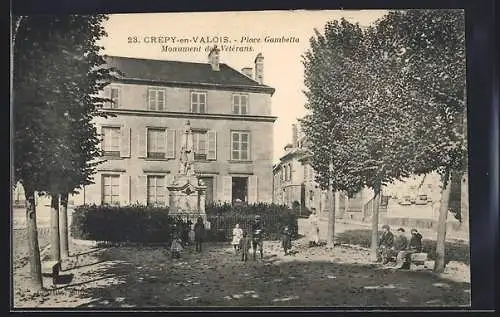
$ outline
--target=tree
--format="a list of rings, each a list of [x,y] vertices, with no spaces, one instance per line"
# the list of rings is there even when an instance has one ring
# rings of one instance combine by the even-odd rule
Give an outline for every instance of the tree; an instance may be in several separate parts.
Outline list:
[[[110,81],[116,77],[117,70],[105,66],[105,62],[99,54],[100,48],[96,43],[105,34],[102,24],[108,17],[101,15],[95,16],[68,16],[58,19],[52,28],[52,46],[50,79],[55,89],[54,102],[57,106],[59,122],[57,131],[58,139],[64,150],[60,155],[60,165],[54,167],[52,172],[54,183],[52,194],[53,206],[60,198],[61,204],[60,214],[61,226],[61,250],[64,256],[68,256],[68,240],[67,211],[68,195],[75,193],[83,186],[92,184],[92,176],[95,172],[95,168],[100,162],[96,159],[101,156],[99,144],[100,140],[96,129],[91,120],[97,116],[107,117],[107,115],[99,111],[104,102],[111,102],[110,99],[98,97],[98,92],[104,88]]]
[[[99,49],[94,42],[105,34],[101,24],[105,17],[99,16],[66,16],[62,17],[50,16],[23,17],[22,23],[16,23],[18,31],[14,37],[14,90],[16,98],[13,102],[15,131],[14,150],[15,177],[25,188],[27,203],[27,225],[32,279],[36,289],[42,288],[42,284],[36,225],[36,213],[33,196],[36,191],[49,193],[52,197],[53,223],[56,227],[57,212],[56,201],[60,193],[69,193],[79,185],[90,182],[96,162],[91,160],[99,155],[97,130],[90,122],[95,115],[102,115],[97,111],[107,99],[97,97],[96,93],[106,85],[111,75],[111,70],[103,67],[104,61],[98,54]],[[59,246],[57,228],[53,233],[53,256],[57,258]]]
[[[414,94],[412,114],[415,118],[415,129],[420,141],[414,173],[423,174],[437,171],[442,177],[442,190],[437,237],[435,272],[443,272],[445,265],[445,250],[446,222],[449,206],[452,179],[461,179],[467,165],[466,119],[466,100],[465,28],[464,11],[450,9],[448,10],[411,10],[399,12],[392,12],[385,18],[391,31],[390,35],[397,40],[397,50],[401,52],[399,57],[404,60],[408,70],[404,75],[404,80],[411,84],[410,89]]]
[[[333,191],[345,191],[351,196],[365,187],[373,189],[375,203],[379,199],[382,187],[389,182],[408,176],[413,165],[412,161],[414,145],[412,119],[406,111],[411,105],[401,98],[407,83],[399,81],[400,61],[390,54],[390,41],[381,37],[378,29],[372,28],[363,31],[360,27],[343,20],[328,22],[323,35],[316,31],[316,36],[311,39],[311,48],[304,56],[306,95],[308,99],[306,106],[310,113],[303,118],[302,123],[306,134],[311,142],[311,149],[313,153],[312,164],[318,175],[316,179],[322,188],[327,188],[329,183]],[[378,240],[378,204],[375,204],[372,219],[372,250],[375,255]]]

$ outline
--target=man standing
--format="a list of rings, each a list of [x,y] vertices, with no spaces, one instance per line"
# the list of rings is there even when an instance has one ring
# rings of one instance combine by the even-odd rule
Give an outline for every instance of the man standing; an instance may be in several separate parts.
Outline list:
[[[255,261],[256,257],[256,253],[257,249],[259,250],[261,260],[263,257],[263,227],[260,216],[256,214],[254,221],[251,228],[252,232],[252,240],[253,258]]]
[[[205,228],[202,217],[198,217],[197,221],[194,227],[195,237],[195,247],[197,252],[201,252],[202,250],[202,244],[204,239],[205,233]]]
[[[379,240],[377,252],[377,262],[381,262],[383,259],[385,265],[388,261],[387,253],[393,246],[394,240],[394,236],[390,230],[390,228],[387,224],[382,226],[383,231],[382,235]]]

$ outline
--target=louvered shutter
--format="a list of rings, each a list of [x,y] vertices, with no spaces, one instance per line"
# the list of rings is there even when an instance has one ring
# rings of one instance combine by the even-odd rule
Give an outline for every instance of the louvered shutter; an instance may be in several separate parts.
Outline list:
[[[122,174],[121,176],[120,174],[120,205],[125,206],[129,205],[130,203],[130,176],[126,174]]]
[[[173,175],[171,174],[167,174],[165,177],[165,205],[168,207],[170,203],[170,193],[168,189],[168,185],[169,187],[173,180]]]
[[[142,158],[146,158],[147,156],[147,142],[148,130],[147,128],[143,128],[139,130],[137,141],[138,139],[137,146],[138,157]]]
[[[216,131],[212,131],[212,130],[207,132],[208,144],[208,150],[207,159],[210,160],[216,160],[217,158],[217,136]]]
[[[253,175],[252,175],[248,177],[248,202],[251,203],[256,203],[258,198],[258,189],[257,176]]]
[[[223,185],[223,193],[222,202],[232,203],[232,177],[230,176],[224,176],[222,177]]]
[[[147,176],[145,175],[141,175],[137,177],[137,182],[135,190],[136,197],[136,201],[140,204],[145,205],[147,204]]]
[[[157,106],[158,104],[157,110],[160,111],[164,111],[165,109],[165,90],[161,89],[160,91],[160,89],[156,91],[157,95]]]
[[[175,149],[176,145],[175,142],[176,136],[175,138],[176,130],[174,129],[166,129],[166,158],[170,159],[174,159],[175,157]]]
[[[131,133],[131,129],[127,127],[121,127],[120,131],[121,133],[120,152],[120,156],[124,158],[129,158],[131,153],[130,145],[131,140],[130,135]]]

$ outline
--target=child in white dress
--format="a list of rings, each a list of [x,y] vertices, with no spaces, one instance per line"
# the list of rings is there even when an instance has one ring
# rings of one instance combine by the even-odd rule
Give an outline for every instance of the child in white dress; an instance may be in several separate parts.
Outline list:
[[[243,231],[239,226],[239,224],[236,224],[234,229],[233,230],[233,238],[231,243],[233,246],[235,251],[238,251],[239,249],[239,243],[243,236]]]

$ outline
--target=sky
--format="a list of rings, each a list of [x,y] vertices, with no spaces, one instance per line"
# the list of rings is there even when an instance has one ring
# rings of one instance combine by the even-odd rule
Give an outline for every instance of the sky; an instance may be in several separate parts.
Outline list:
[[[109,35],[98,43],[104,47],[103,54],[131,57],[198,62],[207,62],[207,54],[203,49],[199,52],[162,52],[162,46],[176,47],[195,46],[200,45],[192,42],[188,44],[172,43],[146,43],[152,37],[193,39],[193,37],[228,38],[232,41],[231,45],[246,48],[243,52],[220,51],[220,61],[239,71],[244,67],[254,67],[255,56],[260,52],[264,57],[264,84],[273,87],[276,91],[272,98],[272,115],[278,117],[274,125],[274,148],[273,161],[277,161],[284,153],[283,147],[292,140],[292,125],[299,118],[306,114],[303,77],[304,73],[301,55],[309,49],[309,40],[316,29],[322,33],[326,22],[344,17],[351,22],[366,26],[371,24],[384,15],[388,11],[376,10],[324,10],[318,11],[299,10],[295,11],[279,11],[192,13],[158,13],[122,14],[110,15],[109,20],[105,22],[105,30]],[[288,43],[272,43],[264,41],[266,37],[274,38],[283,37],[293,39]],[[138,38],[135,44],[133,37]]]

